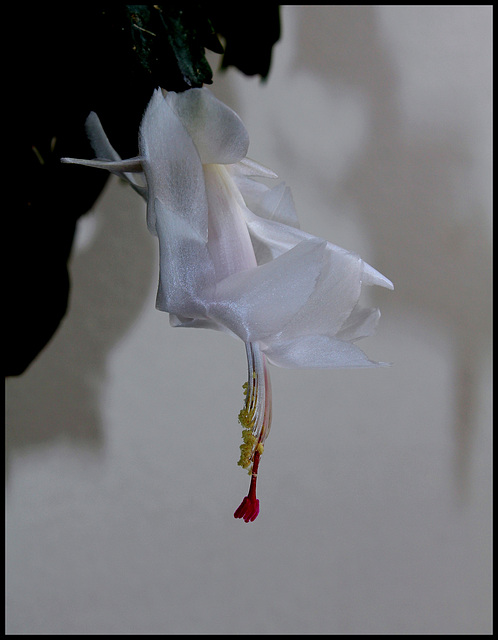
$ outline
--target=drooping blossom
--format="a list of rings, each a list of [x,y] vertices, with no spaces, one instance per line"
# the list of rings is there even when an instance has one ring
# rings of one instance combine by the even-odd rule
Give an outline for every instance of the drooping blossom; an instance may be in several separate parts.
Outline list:
[[[271,390],[268,363],[283,367],[316,368],[370,367],[382,364],[373,362],[353,343],[373,333],[381,312],[358,305],[362,285],[377,285],[392,289],[392,283],[355,254],[300,230],[290,190],[282,183],[270,189],[259,178],[277,178],[274,172],[246,157],[250,139],[240,117],[205,88],[176,93],[156,89],[145,112],[139,131],[139,156],[123,161],[108,140],[96,114],[91,112],[85,125],[97,159],[93,160],[62,159],[67,162],[105,169],[127,180],[147,201],[147,222],[150,232],[159,238],[160,265],[156,308],[170,314],[170,323],[176,327],[210,328],[230,333],[244,341],[248,364],[248,379],[245,388],[245,404],[238,417],[243,429],[239,464],[251,474],[250,490],[233,516],[252,522],[260,510],[255,488],[259,464],[271,423]]]

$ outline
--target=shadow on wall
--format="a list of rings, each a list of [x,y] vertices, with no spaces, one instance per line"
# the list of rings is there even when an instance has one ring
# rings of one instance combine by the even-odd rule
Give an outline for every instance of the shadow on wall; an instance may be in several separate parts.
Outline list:
[[[70,264],[71,289],[68,313],[53,339],[21,377],[7,380],[7,454],[59,439],[74,441],[98,451],[103,441],[101,410],[101,399],[106,387],[106,365],[108,354],[133,323],[140,312],[154,282],[155,261],[154,240],[147,231],[145,220],[145,203],[126,185],[113,177],[92,210],[86,217],[93,216],[96,228],[88,245],[71,257]]]
[[[370,132],[367,142],[339,187],[356,203],[373,245],[375,267],[395,282],[395,295],[383,298],[382,307],[406,305],[413,311],[444,325],[454,346],[454,430],[456,446],[456,480],[461,494],[465,489],[479,376],[491,343],[491,234],[489,213],[485,209],[486,196],[474,200],[469,176],[472,169],[472,152],[464,136],[469,133],[440,126],[436,136],[433,130],[411,129],[400,106],[396,72],[380,39],[375,7],[344,5],[308,7],[299,27],[294,70],[309,69],[322,81],[331,85],[338,82],[361,87],[366,93],[371,111]],[[325,176],[317,175],[318,187],[326,194],[328,187]],[[465,192],[466,183],[470,184],[470,198]]]

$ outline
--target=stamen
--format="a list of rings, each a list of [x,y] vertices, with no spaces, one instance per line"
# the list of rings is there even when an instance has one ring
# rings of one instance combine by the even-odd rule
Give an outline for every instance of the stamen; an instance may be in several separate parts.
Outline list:
[[[257,343],[246,343],[246,349],[248,361],[248,382],[244,384],[245,396],[245,402],[244,407],[239,414],[239,421],[243,427],[242,435],[243,443],[240,447],[241,454],[238,464],[244,468],[248,469],[251,476],[251,482],[249,492],[234,514],[234,518],[242,518],[247,522],[253,521],[259,513],[259,501],[256,497],[256,484],[259,461],[264,449],[264,442],[269,433],[271,422],[271,385],[265,357],[262,353]]]

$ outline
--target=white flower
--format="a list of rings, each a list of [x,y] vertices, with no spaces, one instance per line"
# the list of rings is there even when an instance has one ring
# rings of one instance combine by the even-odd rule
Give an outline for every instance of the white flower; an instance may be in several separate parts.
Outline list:
[[[353,342],[372,333],[380,317],[379,310],[361,308],[358,304],[362,284],[374,284],[393,289],[392,283],[356,255],[300,230],[289,188],[282,184],[271,189],[255,179],[277,177],[272,171],[246,158],[249,141],[247,131],[237,114],[214,97],[206,87],[178,93],[155,90],[140,126],[138,157],[123,161],[111,146],[95,113],[87,119],[87,129],[97,160],[62,159],[68,162],[103,168],[123,177],[147,200],[147,222],[149,230],[159,238],[160,266],[157,309],[169,312],[172,326],[212,328],[229,332],[244,341],[249,363],[245,405],[239,416],[243,429],[240,464],[252,473],[250,492],[234,515],[248,522],[254,520],[260,508],[255,492],[258,464],[271,423],[271,391],[267,361],[282,367],[331,368],[375,366]]]

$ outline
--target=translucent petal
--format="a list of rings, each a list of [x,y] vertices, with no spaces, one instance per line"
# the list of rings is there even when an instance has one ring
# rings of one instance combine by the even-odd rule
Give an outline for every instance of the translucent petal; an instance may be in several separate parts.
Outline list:
[[[245,203],[250,210],[256,213],[260,202],[268,191],[270,191],[270,187],[249,177],[240,175],[233,171],[233,168],[241,164],[242,163],[237,163],[237,165],[227,165],[228,170],[232,176],[235,184],[239,190]]]
[[[234,335],[227,328],[211,319],[205,318],[190,318],[179,315],[169,314],[169,319],[171,327],[196,328],[203,328],[215,330],[228,333]]]
[[[93,149],[97,158],[118,161],[122,159],[110,143],[99,119],[96,113],[92,111],[87,118],[85,124],[85,129]]]
[[[269,188],[264,185],[259,185],[255,188],[256,182],[247,178],[243,182],[239,179],[237,183],[246,204],[253,213],[268,220],[272,220],[295,228],[299,228],[299,223],[294,203],[290,189],[285,183],[281,183],[273,188]]]
[[[336,338],[320,335],[301,336],[296,339],[284,341],[276,340],[268,345],[263,345],[263,350],[269,361],[274,365],[286,368],[348,368],[385,366],[385,364],[372,361],[356,346],[348,342],[342,341]]]
[[[356,255],[339,249],[327,242],[322,269],[316,286],[308,301],[282,330],[282,338],[288,339],[297,338],[302,335],[311,334],[321,334],[333,337],[343,326],[350,316],[358,301],[361,291],[360,275],[361,271],[361,259]]]
[[[157,308],[185,318],[193,318],[206,317],[206,308],[209,300],[213,298],[215,285],[215,273],[206,242],[195,226],[191,225],[188,217],[167,209],[161,201],[156,198],[154,205],[159,246],[159,284],[156,303]]]
[[[356,306],[335,336],[340,340],[353,341],[372,335],[375,331],[381,315],[379,309],[364,308]]]
[[[235,176],[258,177],[274,179],[278,177],[278,175],[274,171],[263,165],[247,157],[245,157],[230,167],[231,173],[232,171]]]
[[[142,170],[142,158],[137,157],[129,159],[116,161],[100,160],[92,160],[68,158],[61,158],[62,163],[74,164],[92,167],[106,170],[114,174],[127,181],[135,191],[145,199],[147,199],[147,188]]]
[[[311,234],[299,229],[299,224],[296,217],[296,225],[285,221],[287,216],[291,221],[295,212],[292,200],[287,202],[283,196],[274,214],[268,215],[269,206],[265,212],[259,203],[271,202],[273,198],[277,199],[281,184],[274,189],[265,188],[263,184],[251,194],[253,201],[258,201],[253,210],[250,206],[244,209],[244,213],[259,265],[280,255],[305,239],[314,238]],[[381,286],[390,289],[394,289],[392,282],[369,264],[357,257],[361,265],[361,274],[360,279],[362,284]],[[327,243],[329,250],[337,254],[350,255],[356,255],[331,243]],[[264,215],[255,215],[257,210]]]
[[[282,183],[265,193],[260,203],[262,214],[266,216],[269,220],[273,220],[299,229],[299,223],[295,207],[290,188],[285,185],[285,183]]]
[[[209,249],[216,271],[217,280],[222,280],[231,274],[244,269],[253,268],[257,266],[253,247],[245,221],[242,209],[245,205],[235,185],[231,176],[224,165],[215,165],[211,164],[204,166],[205,183],[209,209],[209,222],[208,243]]]
[[[142,157],[129,158],[131,159],[113,161],[109,160],[99,159],[89,160],[85,159],[61,158],[61,162],[81,165],[108,170],[110,172],[118,174],[127,173],[125,172],[134,173],[142,172]]]
[[[236,163],[245,157],[249,144],[249,137],[246,129],[239,116],[231,109],[220,101],[206,88],[199,89],[195,88],[181,93],[168,92],[166,98],[168,104],[177,115],[190,135],[198,151],[203,164],[213,163],[226,164]]]
[[[138,157],[122,160],[110,143],[102,127],[100,120],[95,112],[91,112],[88,117],[85,124],[86,131],[97,158],[93,160],[78,159],[70,158],[61,158],[61,162],[75,164],[104,169],[116,175],[129,182],[130,184],[142,197],[147,198],[147,189],[143,173],[142,158]],[[140,174],[137,176],[129,174],[131,174]]]
[[[286,252],[304,240],[311,239],[315,237],[295,227],[272,220],[256,215],[246,207],[243,211],[259,264],[272,260]]]
[[[375,285],[384,287],[388,289],[393,290],[394,286],[392,282],[371,266],[362,260],[363,266],[361,279],[363,284],[368,285]]]
[[[149,229],[154,233],[156,229],[156,199],[161,202],[163,211],[183,217],[199,236],[207,241],[208,233],[208,208],[202,166],[197,150],[190,136],[180,120],[168,105],[161,91],[156,89],[147,108],[141,124],[139,145],[148,186],[149,196],[147,219]]]
[[[264,217],[256,215],[246,207],[243,211],[246,221],[255,249],[260,248],[265,248],[269,256],[273,259],[292,248],[304,240],[313,239],[317,237],[298,228],[275,220],[270,220]],[[348,251],[331,243],[327,242],[327,246],[329,250],[337,254],[342,254],[348,256],[355,255]]]
[[[112,146],[103,128],[99,118],[95,112],[91,112],[87,118],[85,124],[85,128],[92,147],[96,155],[96,159],[108,160],[112,163],[102,167],[128,181],[129,183],[142,197],[147,198],[147,188],[141,162],[142,158],[138,157],[122,160],[120,156]],[[131,173],[140,174],[135,176],[130,175]]]
[[[209,316],[226,326],[246,342],[258,341],[281,331],[307,302],[314,290],[320,275],[326,243],[317,239],[312,239],[301,243],[293,249],[271,262],[262,266],[233,274],[218,284],[216,290],[216,300],[209,308]]]

